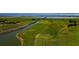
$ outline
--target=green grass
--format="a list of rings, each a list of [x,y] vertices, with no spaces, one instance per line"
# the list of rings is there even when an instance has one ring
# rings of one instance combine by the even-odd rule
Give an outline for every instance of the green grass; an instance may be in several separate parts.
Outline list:
[[[26,43],[24,45],[33,45],[34,44],[35,36],[36,36],[36,34],[40,33],[41,32],[43,32],[47,28],[47,26],[45,27],[46,24],[42,24],[40,23],[41,24],[38,23],[32,27],[32,28],[26,31],[24,31],[24,33],[25,35],[24,35],[24,39],[26,39],[26,40],[23,41]],[[27,38],[27,39],[26,39]]]
[[[25,45],[29,46],[27,45],[36,46],[77,46],[78,45],[79,47],[79,25],[78,26],[74,26],[68,27],[67,26],[69,22],[67,22],[71,19],[50,19],[52,20],[48,19],[44,19],[46,20],[40,20],[38,24],[35,25],[31,28],[25,31],[24,30],[24,35],[22,37],[24,40],[24,45]],[[79,24],[79,18],[74,18],[70,20],[76,20],[78,24]]]

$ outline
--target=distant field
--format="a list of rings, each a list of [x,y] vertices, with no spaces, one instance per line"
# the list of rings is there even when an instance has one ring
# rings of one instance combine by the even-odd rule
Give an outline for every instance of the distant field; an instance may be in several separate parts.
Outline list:
[[[74,45],[78,46],[77,45],[79,46],[79,18],[68,19],[64,18],[66,19],[44,19],[38,20],[40,21],[29,29],[25,31],[24,30],[22,35],[20,35],[24,40],[24,45],[28,46],[32,45],[30,46],[76,46]],[[70,26],[73,24],[70,25],[69,21],[72,22],[72,21],[76,21],[77,23],[77,25],[75,26]]]

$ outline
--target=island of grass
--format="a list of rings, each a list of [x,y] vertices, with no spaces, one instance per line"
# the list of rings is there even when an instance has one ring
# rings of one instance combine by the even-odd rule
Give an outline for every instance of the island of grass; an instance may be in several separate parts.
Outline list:
[[[72,17],[74,18],[58,18],[60,19],[56,18],[47,18],[43,19],[43,18],[38,21],[39,22],[27,30],[24,31],[18,34],[19,38],[20,36],[22,40],[23,38],[23,45],[28,46],[79,46],[79,18],[77,17],[78,18]]]

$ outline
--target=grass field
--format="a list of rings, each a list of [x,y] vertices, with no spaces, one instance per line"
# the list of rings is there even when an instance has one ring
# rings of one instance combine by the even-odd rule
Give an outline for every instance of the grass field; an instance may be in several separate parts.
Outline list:
[[[65,19],[67,18],[63,19],[43,19],[39,20],[39,22],[35,25],[29,29],[25,31],[23,31],[23,35],[20,36],[24,39],[24,45],[29,46],[77,46],[78,45],[79,47],[79,25],[73,26],[68,27],[69,23],[69,20],[74,21],[78,22],[76,23],[79,24],[79,18]]]

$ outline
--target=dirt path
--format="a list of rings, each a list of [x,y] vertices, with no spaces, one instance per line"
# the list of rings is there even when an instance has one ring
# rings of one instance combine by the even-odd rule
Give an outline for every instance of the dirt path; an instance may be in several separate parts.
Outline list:
[[[19,32],[16,36],[19,41],[20,41],[22,47],[24,44],[24,39],[18,35],[20,34]]]
[[[60,30],[59,33],[60,33],[69,27],[66,26]]]

